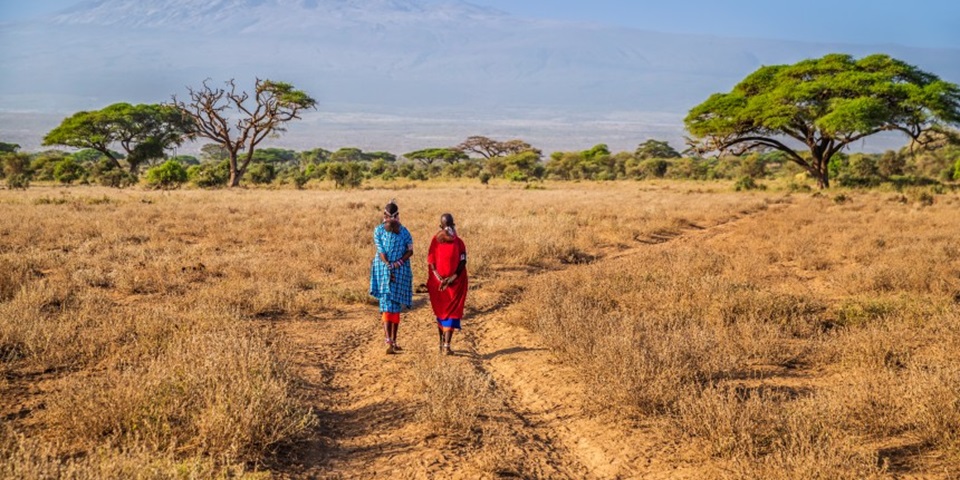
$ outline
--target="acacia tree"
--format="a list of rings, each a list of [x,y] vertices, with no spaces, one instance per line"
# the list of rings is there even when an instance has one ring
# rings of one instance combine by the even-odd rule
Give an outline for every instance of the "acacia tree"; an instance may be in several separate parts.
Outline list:
[[[455,148],[465,153],[473,153],[478,154],[486,159],[510,155],[514,155],[525,152],[530,151],[540,154],[541,152],[522,140],[516,139],[502,142],[483,136],[471,136]]]
[[[178,109],[168,106],[153,104],[132,105],[127,103],[117,103],[97,111],[81,111],[63,120],[61,124],[46,135],[43,141],[43,145],[64,145],[82,149],[87,148],[100,152],[117,168],[121,167],[119,155],[109,147],[117,144],[123,150],[130,172],[134,175],[143,163],[152,159],[162,158],[166,149],[181,144],[189,134],[190,122]]]
[[[460,161],[468,158],[466,154],[460,150],[455,148],[429,148],[403,154],[403,156],[409,159],[419,161],[425,166],[429,166],[435,161],[440,160],[450,164],[456,163]]]
[[[174,105],[193,120],[192,131],[195,135],[209,139],[224,148],[228,154],[229,168],[228,186],[233,187],[239,186],[240,181],[253,159],[256,146],[269,135],[285,131],[285,123],[300,118],[300,111],[315,107],[316,101],[301,90],[297,90],[290,84],[257,78],[255,82],[253,98],[246,92],[238,92],[234,80],[225,81],[227,88],[211,88],[205,80],[202,87],[196,90],[188,87],[189,101],[181,101],[173,97]],[[230,118],[231,111],[236,111],[237,118]]]
[[[642,160],[654,158],[662,159],[673,158],[679,158],[681,157],[680,153],[670,146],[668,142],[664,141],[659,141],[654,139],[650,139],[639,145],[635,151],[635,156]]]
[[[818,59],[808,59],[792,65],[765,66],[746,77],[728,93],[716,93],[691,110],[685,119],[686,128],[695,137],[689,140],[694,151],[742,154],[750,150],[780,150],[816,178],[820,189],[829,187],[828,163],[831,157],[853,142],[883,131],[901,131],[917,142],[923,142],[926,132],[960,122],[960,87],[881,53],[856,60],[845,54],[830,54]],[[806,147],[810,155],[803,155],[789,146],[795,140]]]

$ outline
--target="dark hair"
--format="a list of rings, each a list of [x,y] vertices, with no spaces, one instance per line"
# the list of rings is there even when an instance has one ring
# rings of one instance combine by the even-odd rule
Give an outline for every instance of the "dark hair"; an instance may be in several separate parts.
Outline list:
[[[394,201],[390,201],[384,208],[384,213],[390,216],[396,216],[399,211],[398,207]]]
[[[449,213],[443,213],[440,218],[441,225],[447,227],[455,227],[454,217]]]

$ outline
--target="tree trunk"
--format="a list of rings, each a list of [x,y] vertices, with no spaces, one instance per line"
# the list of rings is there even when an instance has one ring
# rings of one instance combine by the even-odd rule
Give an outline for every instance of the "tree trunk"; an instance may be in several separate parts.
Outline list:
[[[238,169],[237,160],[237,156],[235,152],[230,153],[229,163],[230,177],[229,175],[228,187],[232,188],[239,187],[241,179],[243,172]]]
[[[821,190],[829,188],[829,159],[818,159],[816,164],[817,168],[817,178],[818,188]]]
[[[118,159],[116,158],[106,149],[102,150],[98,149],[96,149],[105,155],[113,164],[117,169],[121,169],[123,168]]]
[[[826,173],[822,174],[822,175],[818,176],[817,180],[818,188],[822,190],[825,189],[829,188],[829,180]]]

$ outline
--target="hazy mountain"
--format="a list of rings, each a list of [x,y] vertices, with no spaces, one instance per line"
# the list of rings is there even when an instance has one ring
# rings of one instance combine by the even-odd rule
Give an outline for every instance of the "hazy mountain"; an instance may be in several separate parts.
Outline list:
[[[502,138],[521,137],[546,150],[584,148],[603,141],[615,149],[630,149],[650,136],[668,139],[680,146],[683,113],[711,93],[726,90],[762,64],[787,63],[832,52],[845,52],[858,56],[883,51],[954,82],[960,81],[960,51],[884,46],[839,45],[669,34],[596,25],[522,19],[461,1],[385,0],[102,0],[88,2],[38,22],[0,26],[0,137],[33,147],[45,131],[33,131],[39,125],[80,109],[100,108],[116,101],[161,102],[210,77],[215,83],[235,77],[243,88],[256,77],[289,81],[319,99],[319,108],[277,142],[294,148],[356,146],[397,151],[456,143],[472,133]]]

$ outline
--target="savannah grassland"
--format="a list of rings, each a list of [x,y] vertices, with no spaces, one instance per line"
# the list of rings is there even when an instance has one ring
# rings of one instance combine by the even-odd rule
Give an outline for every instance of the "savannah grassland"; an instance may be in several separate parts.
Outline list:
[[[724,183],[549,183],[541,189],[426,182],[355,190],[156,191],[39,187],[0,195],[0,478],[501,478],[957,478],[960,474],[960,195],[952,193],[861,191],[736,193]],[[456,357],[438,357],[429,307],[420,291],[400,330],[401,355],[384,356],[376,305],[366,295],[373,231],[383,204],[394,197],[417,243],[414,261],[415,285],[426,279],[425,253],[440,212],[453,212],[468,247],[471,290],[463,334],[455,338]]]

